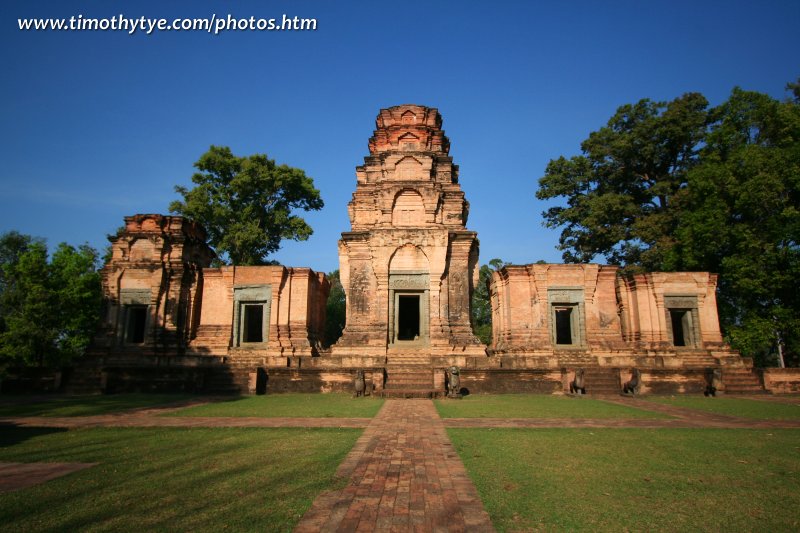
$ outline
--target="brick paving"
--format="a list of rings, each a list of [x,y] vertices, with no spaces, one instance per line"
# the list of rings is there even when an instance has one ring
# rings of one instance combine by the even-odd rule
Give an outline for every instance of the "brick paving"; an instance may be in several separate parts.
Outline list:
[[[340,477],[349,476],[349,483],[341,490],[320,495],[295,529],[296,533],[376,531],[473,531],[477,532],[494,530],[477,493],[450,441],[431,400],[387,400],[378,415],[374,418],[337,472]]]

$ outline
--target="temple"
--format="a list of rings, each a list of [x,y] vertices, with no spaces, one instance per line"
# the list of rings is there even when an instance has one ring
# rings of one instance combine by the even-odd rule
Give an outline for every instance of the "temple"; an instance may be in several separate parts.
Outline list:
[[[356,168],[356,188],[348,208],[351,227],[339,240],[340,277],[346,296],[346,327],[334,346],[322,345],[329,281],[307,268],[276,266],[210,266],[214,257],[202,226],[178,216],[140,215],[126,217],[124,230],[112,239],[112,258],[103,269],[104,319],[88,360],[76,373],[73,389],[134,390],[178,389],[211,392],[317,391],[351,390],[356,373],[363,373],[369,394],[434,397],[445,392],[448,368],[458,367],[463,392],[566,392],[579,369],[589,393],[618,393],[635,369],[641,392],[703,392],[715,370],[729,393],[762,390],[763,385],[750,362],[723,343],[716,306],[716,275],[703,272],[621,274],[617,267],[592,264],[550,264],[508,265],[493,274],[490,285],[493,326],[492,344],[486,347],[472,334],[471,297],[478,279],[479,245],[476,233],[467,228],[469,205],[460,186],[438,110],[418,105],[402,105],[380,110],[364,164]]]
[[[352,228],[339,242],[340,275],[347,297],[347,324],[341,339],[333,348],[333,354],[357,354],[387,356],[390,362],[402,362],[407,355],[414,354],[425,357],[458,354],[485,355],[485,350],[472,331],[470,317],[470,296],[478,277],[478,244],[476,233],[466,229],[469,205],[458,183],[458,169],[449,155],[449,142],[441,128],[442,120],[436,109],[407,105],[381,110],[377,120],[377,128],[369,142],[370,154],[356,171],[357,185],[348,209]]]

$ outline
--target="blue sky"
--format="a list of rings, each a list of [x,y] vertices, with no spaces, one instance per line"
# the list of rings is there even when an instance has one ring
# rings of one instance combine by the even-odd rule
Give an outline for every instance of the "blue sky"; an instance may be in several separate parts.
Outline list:
[[[316,232],[307,242],[287,242],[274,257],[285,264],[329,271],[338,268],[337,239],[349,226],[346,206],[355,187],[355,166],[362,163],[379,108],[415,102],[439,108],[471,209],[468,227],[479,233],[482,263],[496,256],[510,262],[559,261],[558,231],[542,227],[541,212],[549,205],[534,199],[537,183],[549,159],[577,154],[582,140],[605,123],[618,106],[645,98],[668,100],[690,91],[702,92],[714,105],[723,101],[735,85],[784,98],[784,85],[800,75],[800,1],[533,2],[489,1],[416,2],[280,1],[37,2],[3,1],[0,62],[4,80],[0,87],[0,233],[13,229],[46,238],[52,246],[63,241],[103,248],[126,214],[166,212],[176,184],[189,185],[194,163],[211,144],[230,146],[236,154],[266,153],[277,161],[304,169],[315,181],[326,204],[323,210],[305,216]],[[283,14],[318,19],[316,32],[230,32],[217,35],[180,32],[129,35],[115,32],[19,32],[17,17],[107,17],[122,14],[129,18],[222,17],[230,13],[237,17],[280,18]]]

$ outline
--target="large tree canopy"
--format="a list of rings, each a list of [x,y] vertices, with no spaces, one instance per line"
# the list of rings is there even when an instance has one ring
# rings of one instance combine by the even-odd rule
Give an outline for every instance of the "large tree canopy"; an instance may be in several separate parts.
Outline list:
[[[0,286],[0,369],[13,366],[60,366],[83,354],[95,332],[99,318],[101,299],[100,277],[97,271],[98,256],[96,251],[86,245],[77,248],[61,243],[48,262],[47,249],[43,241],[13,232],[0,236],[0,266],[3,282]]]
[[[762,357],[779,346],[788,348],[790,358],[800,352],[800,285],[796,281],[800,273],[800,84],[788,84],[795,98],[781,102],[761,93],[734,89],[728,101],[709,110],[702,95],[688,94],[669,103],[653,103],[647,100],[620,108],[604,128],[591,134],[581,147],[584,155],[550,161],[536,196],[542,199],[565,198],[566,206],[555,206],[544,213],[547,227],[563,227],[560,243],[566,262],[589,262],[599,255],[628,269],[673,270],[705,270],[720,273],[719,296],[721,319],[729,340],[747,355]]]
[[[700,161],[689,174],[688,186],[679,199],[680,220],[675,232],[675,247],[663,265],[665,269],[706,270],[720,273],[719,304],[730,340],[745,353],[759,357],[778,344],[789,347],[789,359],[796,358],[800,345],[800,256],[800,105],[796,102],[779,102],[764,94],[735,89],[728,101],[712,111],[711,127],[700,152]]]
[[[588,262],[600,254],[613,264],[641,265],[647,268],[657,268],[661,264],[665,247],[669,247],[677,219],[672,203],[673,197],[686,183],[688,170],[695,163],[698,144],[703,138],[707,122],[707,100],[699,93],[689,93],[668,103],[642,100],[635,104],[621,106],[605,127],[591,134],[581,145],[583,154],[569,159],[562,157],[549,162],[536,194],[539,199],[565,198],[567,205],[551,207],[544,214],[546,226],[553,228],[564,226],[560,239],[560,247],[566,262]]]
[[[305,240],[314,232],[303,218],[293,214],[294,209],[317,210],[323,208],[323,202],[311,179],[302,170],[277,164],[263,153],[239,158],[227,147],[212,146],[194,165],[199,171],[191,177],[195,187],[190,190],[177,185],[174,190],[183,196],[183,200],[170,203],[169,211],[186,216],[202,224],[208,232],[210,245],[215,248],[222,261],[242,265],[264,264],[268,255],[278,250],[282,239]]]

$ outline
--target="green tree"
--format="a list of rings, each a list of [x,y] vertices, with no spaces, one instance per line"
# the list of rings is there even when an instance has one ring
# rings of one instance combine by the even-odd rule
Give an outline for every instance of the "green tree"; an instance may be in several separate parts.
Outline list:
[[[567,206],[555,206],[544,213],[547,227],[564,227],[559,244],[568,262],[588,262],[598,255],[632,270],[705,270],[719,273],[718,301],[723,329],[733,346],[763,362],[780,347],[791,361],[800,352],[800,285],[796,281],[800,272],[800,83],[787,86],[794,98],[781,102],[763,94],[734,89],[728,101],[710,110],[702,96],[691,93],[666,104],[642,100],[637,105],[621,107],[604,128],[594,133],[581,145],[584,155],[550,161],[536,196],[542,199],[565,198]]]
[[[346,321],[346,299],[344,290],[340,280],[339,269],[327,274],[327,277],[331,284],[329,295],[326,306],[325,342],[326,346],[332,345],[341,337]]]
[[[8,272],[17,264],[21,255],[26,252],[31,244],[38,241],[27,235],[21,234],[16,231],[11,231],[0,235],[0,334],[6,329],[5,322],[6,308],[7,304],[4,300],[3,296],[7,290],[13,289],[13,278],[9,278]]]
[[[488,286],[493,272],[503,267],[506,263],[500,259],[495,258],[489,261],[489,263],[481,266],[479,272],[479,280],[478,285],[474,289],[472,297],[472,326],[474,334],[485,344],[491,344],[492,338],[492,313],[490,295]]]
[[[766,95],[735,88],[727,101],[713,110],[711,126],[700,153],[700,162],[689,174],[688,185],[680,199],[681,217],[675,233],[675,246],[664,265],[666,269],[707,270],[720,273],[719,303],[721,315],[731,342],[744,352],[757,358],[763,363],[785,348],[789,359],[796,359],[800,345],[800,285],[800,169],[800,103],[797,99],[781,102]]]
[[[563,156],[549,162],[536,195],[540,199],[565,198],[567,206],[554,206],[544,212],[545,224],[549,228],[563,227],[559,247],[566,262],[589,262],[601,254],[611,264],[638,265],[651,269],[661,267],[664,253],[672,246],[672,234],[677,223],[677,215],[672,202],[674,195],[686,186],[687,172],[696,163],[698,146],[704,136],[708,119],[706,98],[697,93],[688,93],[668,103],[642,100],[635,104],[621,106],[605,127],[591,134],[580,146],[583,154],[567,159]]]
[[[85,244],[76,248],[62,242],[53,254],[50,267],[51,283],[58,302],[59,316],[57,345],[61,360],[69,360],[82,356],[90,344],[98,325],[102,300],[101,278],[97,268],[100,259],[97,251]]]
[[[183,201],[173,201],[169,207],[171,212],[183,215],[202,224],[208,232],[210,245],[214,247],[223,262],[231,262],[238,265],[252,265],[265,264],[268,255],[278,250],[282,239],[305,240],[312,234],[312,228],[299,216],[292,214],[295,209],[320,210],[324,204],[312,180],[302,170],[277,164],[263,153],[239,158],[227,147],[212,146],[194,165],[200,171],[191,176],[195,187],[190,190],[178,185],[174,189],[183,196]]]
[[[58,312],[55,308],[58,303],[54,293],[51,289],[46,246],[40,241],[29,245],[27,250],[20,254],[16,261],[4,268],[7,287],[3,294],[5,329],[0,336],[0,354],[6,366],[42,366],[56,358],[55,341],[57,337],[56,318]]]
[[[4,282],[0,302],[3,313],[3,328],[0,332],[0,366],[26,366],[53,367],[62,365],[83,354],[95,331],[99,318],[101,295],[100,279],[97,270],[97,252],[85,245],[77,248],[62,243],[49,261],[44,242],[25,236],[22,240],[15,238],[17,243],[25,243],[22,251],[2,265]]]

